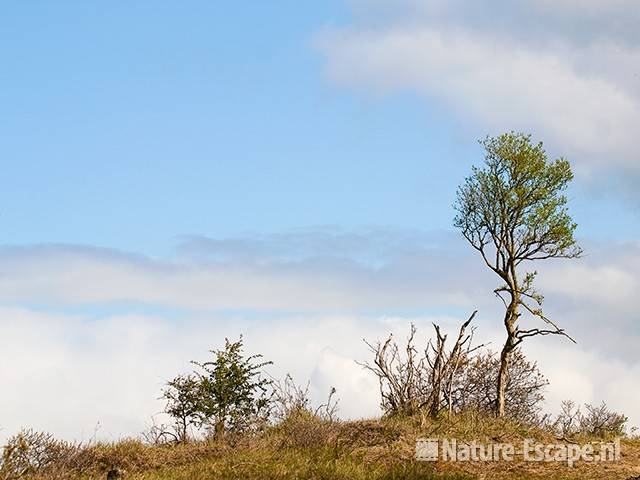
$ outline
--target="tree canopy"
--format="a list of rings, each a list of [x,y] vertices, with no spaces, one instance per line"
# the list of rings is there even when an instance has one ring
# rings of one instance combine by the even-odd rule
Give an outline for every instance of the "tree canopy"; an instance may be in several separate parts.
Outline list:
[[[480,142],[485,149],[485,168],[473,167],[473,172],[458,189],[454,224],[474,248],[480,251],[488,267],[505,279],[509,270],[525,260],[536,260],[554,257],[570,258],[579,256],[582,251],[574,239],[575,224],[567,212],[565,190],[573,175],[568,161],[562,158],[549,162],[542,143],[532,144],[530,135],[519,133],[509,133],[494,137],[488,137]],[[493,255],[488,252],[493,249]]]

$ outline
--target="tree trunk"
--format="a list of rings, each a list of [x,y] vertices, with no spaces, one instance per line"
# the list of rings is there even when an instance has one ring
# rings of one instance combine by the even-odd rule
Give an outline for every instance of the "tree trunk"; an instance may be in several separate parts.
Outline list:
[[[508,370],[511,358],[511,352],[506,343],[502,350],[500,360],[500,365],[497,388],[497,400],[495,413],[497,417],[503,417],[505,413],[506,395],[506,387],[508,380]]]
[[[224,435],[225,431],[224,418],[223,418],[216,420],[215,427],[215,438],[217,439],[221,439]]]
[[[497,387],[497,399],[495,407],[495,413],[497,417],[503,417],[505,414],[506,400],[506,389],[508,382],[508,370],[510,365],[511,357],[513,351],[517,340],[516,335],[516,321],[519,315],[518,310],[519,298],[513,298],[507,309],[504,322],[507,332],[507,337],[501,353]]]
[[[225,421],[227,416],[226,413],[226,408],[222,408],[218,414],[217,418],[216,418],[214,430],[215,434],[215,438],[219,440],[224,436],[225,432]]]
[[[187,418],[185,415],[182,419],[182,423],[180,426],[180,440],[179,438],[180,443],[187,443],[187,431],[188,427]]]

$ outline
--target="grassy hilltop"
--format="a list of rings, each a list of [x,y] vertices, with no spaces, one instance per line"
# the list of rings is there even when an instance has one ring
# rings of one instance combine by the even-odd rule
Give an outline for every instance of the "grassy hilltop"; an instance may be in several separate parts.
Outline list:
[[[413,343],[415,327],[403,347],[390,340],[370,344],[374,361],[363,365],[378,377],[384,414],[380,419],[343,421],[337,417],[337,402],[332,388],[325,403],[313,408],[306,388],[296,384],[290,375],[282,381],[266,378],[261,368],[271,363],[262,360],[260,355],[244,355],[242,340],[226,343],[224,349],[212,351],[211,361],[194,364],[195,372],[169,380],[163,392],[169,424],[154,424],[139,437],[108,443],[74,444],[58,440],[47,434],[25,429],[9,439],[0,458],[0,480],[39,479],[43,480],[90,479],[186,480],[209,479],[342,479],[346,480],[405,479],[621,479],[640,478],[640,440],[625,434],[626,416],[609,410],[604,403],[599,406],[587,405],[584,412],[573,402],[564,402],[562,411],[555,419],[541,412],[542,392],[547,383],[534,364],[517,351],[509,375],[507,416],[495,416],[495,381],[500,363],[493,354],[474,347],[463,333],[471,318],[462,326],[453,349],[448,354],[441,336],[439,345],[421,354]],[[620,458],[604,462],[588,462],[583,459],[570,466],[564,461],[526,462],[521,453],[508,461],[453,461],[440,456],[436,462],[416,460],[416,439],[456,440],[460,446],[475,443],[485,446],[509,443],[521,450],[525,438],[542,445],[605,445],[623,436]]]
[[[511,462],[421,462],[414,459],[416,437],[455,438],[460,442],[475,440],[487,443],[521,443],[524,437],[547,443],[559,443],[553,432],[538,428],[528,428],[514,421],[493,418],[483,414],[465,413],[433,420],[423,416],[342,422],[321,419],[309,412],[301,412],[260,433],[227,436],[223,439],[195,441],[184,444],[155,445],[132,439],[106,444],[75,446],[62,443],[45,436],[39,438],[40,468],[35,463],[31,471],[23,464],[24,471],[5,472],[4,478],[65,479],[95,479],[108,477],[145,480],[252,479],[441,479],[445,480],[460,479],[630,479],[640,475],[640,440],[627,439],[622,441],[622,456],[619,462],[587,463],[579,462],[571,468],[561,462],[536,463],[519,460]],[[600,439],[583,437],[575,440],[584,443]]]

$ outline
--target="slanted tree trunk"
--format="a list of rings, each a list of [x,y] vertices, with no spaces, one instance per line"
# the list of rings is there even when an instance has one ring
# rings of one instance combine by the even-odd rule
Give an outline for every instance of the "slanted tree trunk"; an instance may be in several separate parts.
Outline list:
[[[519,304],[519,296],[516,294],[512,296],[512,300],[508,306],[505,315],[504,323],[507,331],[507,338],[501,352],[500,363],[497,386],[497,397],[495,411],[496,417],[503,417],[505,414],[506,400],[506,390],[508,382],[508,371],[510,364],[513,351],[516,347],[518,342],[517,333],[516,322],[519,316],[518,308]]]
[[[505,345],[502,350],[500,360],[500,366],[497,387],[497,396],[496,411],[495,413],[497,417],[503,417],[505,413],[506,397],[506,387],[508,380],[508,370],[511,358],[511,352],[505,343]]]

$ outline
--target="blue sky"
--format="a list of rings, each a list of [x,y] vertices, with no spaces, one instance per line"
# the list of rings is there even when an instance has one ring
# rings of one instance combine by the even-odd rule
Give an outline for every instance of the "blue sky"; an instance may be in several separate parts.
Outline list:
[[[38,11],[15,6],[3,19],[5,71],[1,86],[4,107],[3,152],[6,167],[2,198],[7,243],[75,242],[159,252],[181,234],[232,235],[247,231],[274,231],[318,224],[423,224],[406,211],[407,207],[424,218],[439,211],[429,205],[426,188],[451,195],[428,166],[430,155],[452,157],[451,146],[434,141],[443,134],[433,129],[434,120],[408,98],[373,103],[327,85],[322,74],[323,59],[312,47],[314,31],[324,24],[344,20],[346,9],[337,2],[320,8],[293,2],[236,2],[231,6],[213,2],[192,2],[188,9],[173,2],[141,2],[136,7],[112,4],[99,7],[64,1]],[[446,212],[439,223],[446,226]]]
[[[4,65],[0,85],[3,182],[0,196],[3,242],[14,245],[52,242],[100,245],[155,255],[167,253],[180,235],[196,234],[227,238],[250,232],[277,232],[318,225],[356,226],[379,225],[427,229],[450,229],[455,187],[481,155],[474,141],[481,135],[499,133],[489,128],[469,128],[436,99],[425,99],[410,90],[382,95],[342,88],[326,77],[324,56],[316,44],[323,30],[348,24],[354,15],[344,2],[188,2],[151,2],[124,3],[48,2],[6,5],[0,23],[0,56]],[[584,233],[605,237],[638,235],[637,218],[623,202],[605,196],[605,205],[595,207],[594,196],[577,187],[574,193],[574,210]]]
[[[567,156],[577,174],[568,196],[586,258],[576,263],[559,262],[541,268],[540,282],[550,312],[580,340],[578,348],[558,342],[532,342],[527,354],[540,362],[551,381],[550,408],[570,394],[580,401],[608,400],[640,422],[639,407],[615,394],[621,387],[637,391],[638,290],[640,286],[640,155],[636,144],[640,113],[640,43],[637,1],[528,0],[517,3],[493,0],[480,8],[460,0],[184,1],[130,2],[10,2],[0,14],[0,233],[0,339],[0,375],[12,394],[0,398],[0,425],[3,433],[27,424],[76,438],[100,420],[109,435],[140,432],[142,419],[157,410],[157,390],[164,380],[226,336],[245,333],[248,344],[277,360],[282,374],[291,368],[322,398],[328,385],[338,385],[347,417],[377,411],[376,387],[352,362],[364,355],[360,339],[382,337],[391,329],[403,332],[410,321],[429,329],[432,320],[452,327],[476,307],[483,337],[500,342],[499,305],[491,293],[497,284],[451,226],[456,186],[483,157],[476,139],[513,129],[528,132],[546,144],[550,157]],[[24,378],[38,378],[49,391],[75,396],[71,407],[64,400],[41,403]],[[109,405],[95,396],[113,387],[128,395]],[[104,380],[88,392],[86,385],[98,376]]]

